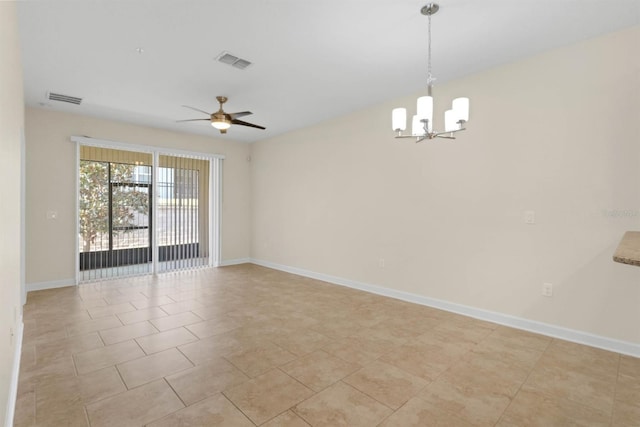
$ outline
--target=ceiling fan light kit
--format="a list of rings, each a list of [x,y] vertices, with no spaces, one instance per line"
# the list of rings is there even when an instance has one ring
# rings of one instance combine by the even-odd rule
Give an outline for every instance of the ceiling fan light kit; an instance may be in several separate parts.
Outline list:
[[[237,119],[237,118],[253,114],[249,111],[247,111],[232,113],[226,113],[223,109],[223,104],[229,99],[224,96],[217,96],[216,98],[219,103],[219,110],[213,113],[209,113],[203,110],[185,105],[182,106],[211,116],[207,119],[194,119],[180,120],[177,122],[202,121],[206,120],[209,121],[213,127],[219,130],[221,134],[226,134],[231,125],[238,125],[256,128],[263,130],[267,128]]]
[[[219,96],[215,99],[217,99],[220,105],[219,110],[211,115],[211,125],[215,128],[221,131],[226,131],[226,130],[230,128],[231,124],[231,119],[227,117],[223,110],[223,104],[229,99],[223,96]],[[220,133],[226,133],[222,132]]]
[[[469,119],[469,98],[463,97],[454,99],[452,103],[452,108],[446,111],[444,115],[445,126],[443,131],[434,131],[433,126],[433,100],[432,91],[434,79],[432,75],[431,56],[431,16],[435,14],[439,9],[439,5],[434,3],[430,3],[421,8],[421,14],[428,16],[428,66],[427,89],[427,96],[422,96],[417,99],[416,113],[412,118],[412,123],[411,134],[407,135],[403,134],[407,125],[407,112],[406,108],[394,108],[392,111],[392,128],[396,134],[396,138],[414,138],[418,142],[440,138],[455,139],[455,133],[465,130],[465,125]]]
[[[231,124],[226,118],[222,118],[220,119],[216,119],[212,120],[211,125],[215,128],[219,130],[225,130],[230,128]]]

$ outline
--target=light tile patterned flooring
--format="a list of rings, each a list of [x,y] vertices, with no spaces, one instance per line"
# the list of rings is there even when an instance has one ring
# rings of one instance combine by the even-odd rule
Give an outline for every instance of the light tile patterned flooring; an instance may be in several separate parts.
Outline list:
[[[247,264],[238,266],[119,280],[30,293],[24,314],[25,326],[15,426],[265,426],[546,426],[640,426],[640,359],[566,342],[416,305]]]

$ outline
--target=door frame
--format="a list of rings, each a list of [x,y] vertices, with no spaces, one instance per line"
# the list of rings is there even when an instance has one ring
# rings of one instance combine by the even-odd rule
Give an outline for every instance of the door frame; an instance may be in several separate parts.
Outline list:
[[[79,228],[79,182],[80,146],[89,146],[138,152],[151,154],[153,159],[152,166],[152,181],[151,188],[157,188],[157,170],[159,166],[159,155],[178,156],[205,159],[210,161],[209,174],[209,254],[208,267],[218,267],[221,263],[222,242],[221,237],[222,172],[224,155],[137,144],[93,138],[84,136],[73,136],[69,139],[75,144],[76,163],[75,170],[75,217],[76,221],[75,228],[75,284],[80,284],[79,240],[77,235]],[[155,232],[152,238],[152,274],[157,275],[159,271],[158,264],[160,255]],[[152,202],[150,219],[152,224],[157,224],[157,204]]]

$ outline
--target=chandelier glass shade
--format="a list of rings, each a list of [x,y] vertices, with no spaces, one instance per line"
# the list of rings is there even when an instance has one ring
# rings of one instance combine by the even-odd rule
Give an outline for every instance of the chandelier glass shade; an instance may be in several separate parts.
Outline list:
[[[444,113],[444,131],[434,131],[433,124],[433,111],[434,102],[432,94],[433,83],[434,79],[431,72],[431,16],[439,10],[439,5],[430,2],[421,9],[421,14],[428,16],[428,63],[427,96],[422,96],[417,99],[416,108],[416,114],[412,116],[410,134],[403,133],[407,127],[407,108],[393,108],[392,113],[392,128],[396,134],[396,138],[414,138],[417,143],[427,139],[442,138],[455,139],[454,133],[465,130],[465,125],[469,119],[469,98],[461,97],[453,100],[451,108]]]

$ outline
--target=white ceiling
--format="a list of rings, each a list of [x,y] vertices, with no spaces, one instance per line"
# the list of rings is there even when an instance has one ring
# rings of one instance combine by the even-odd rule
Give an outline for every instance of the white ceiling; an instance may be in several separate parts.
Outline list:
[[[185,104],[212,112],[217,109],[216,95],[228,95],[227,112],[250,110],[255,114],[242,119],[268,127],[265,131],[233,125],[224,139],[250,142],[270,137],[420,90],[426,86],[427,18],[419,13],[426,0],[188,0],[19,1],[18,7],[27,105],[100,117],[179,131],[220,137],[207,122],[175,123],[175,120],[207,117],[180,106]],[[640,0],[440,0],[440,10],[433,18],[433,71],[437,84],[557,47],[640,23]],[[214,60],[224,50],[254,63],[247,70],[238,70]],[[84,98],[79,107],[45,99],[48,91]]]

